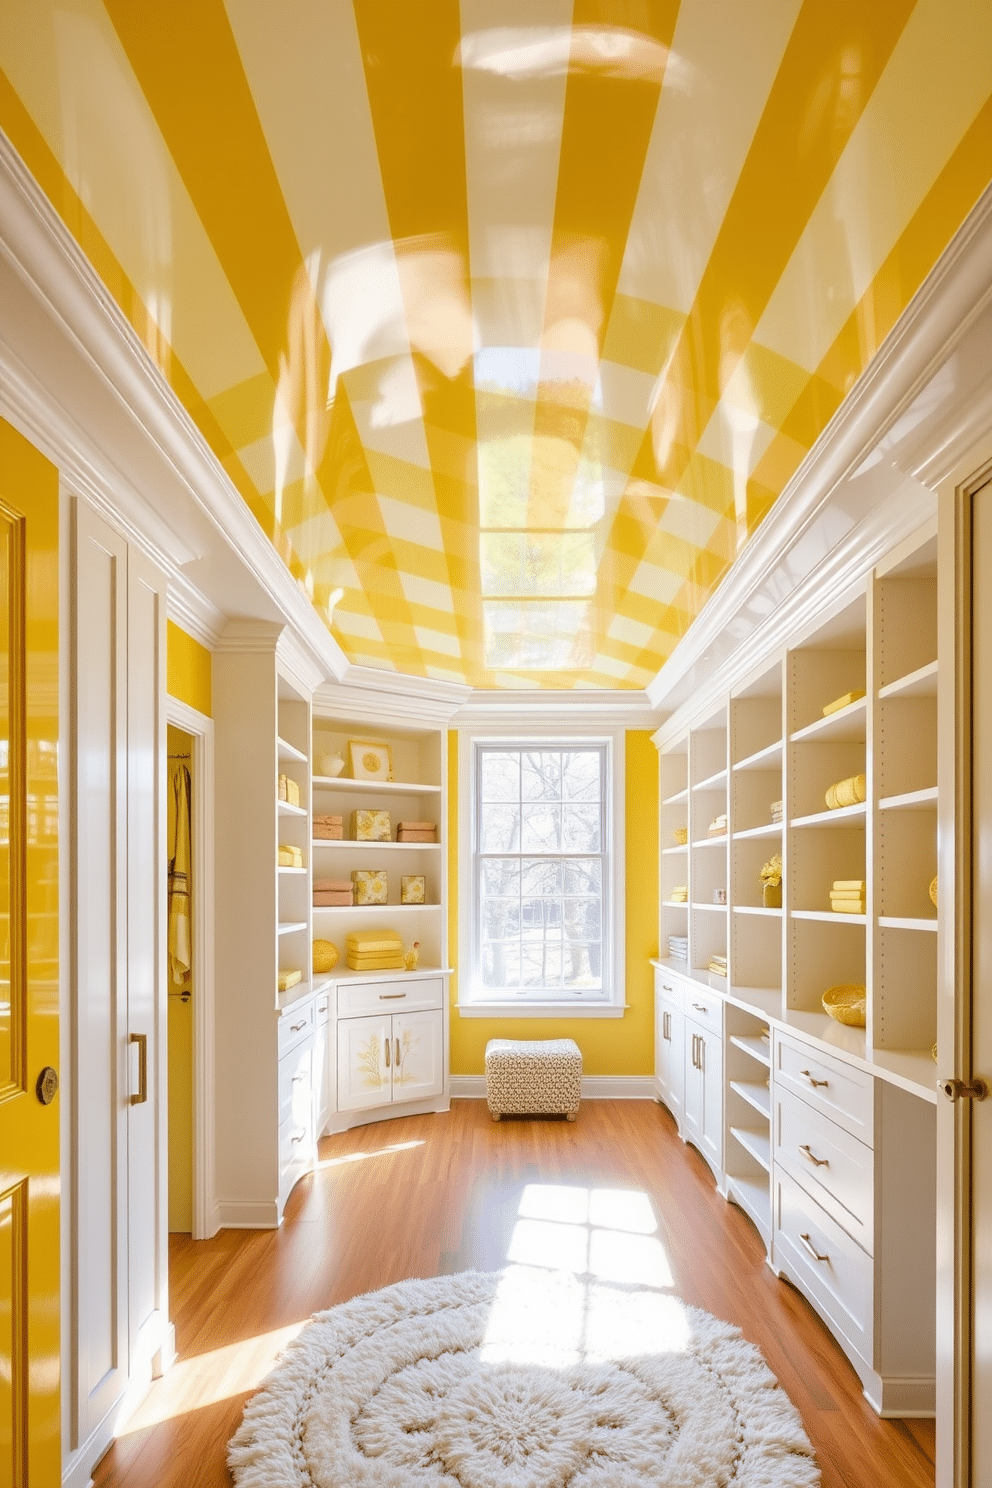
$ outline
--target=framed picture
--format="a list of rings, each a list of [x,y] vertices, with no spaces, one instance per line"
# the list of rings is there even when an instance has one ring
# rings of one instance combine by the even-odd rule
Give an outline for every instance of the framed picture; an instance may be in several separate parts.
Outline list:
[[[365,780],[391,781],[393,777],[390,747],[388,743],[375,741],[351,740],[348,745],[351,768],[353,778]]]

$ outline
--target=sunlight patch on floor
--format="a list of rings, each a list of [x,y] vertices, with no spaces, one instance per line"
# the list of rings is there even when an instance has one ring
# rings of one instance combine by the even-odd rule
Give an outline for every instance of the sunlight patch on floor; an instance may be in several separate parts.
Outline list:
[[[424,1146],[426,1142],[421,1139],[395,1144],[372,1151],[363,1151],[346,1154],[336,1157],[317,1161],[314,1165],[314,1171],[330,1169],[348,1164],[360,1162],[379,1157],[392,1155],[397,1153]]]
[[[280,1353],[299,1334],[309,1318],[284,1327],[176,1362],[163,1377],[155,1381],[147,1395],[127,1421],[118,1428],[117,1435],[124,1436],[257,1388],[273,1367]]]

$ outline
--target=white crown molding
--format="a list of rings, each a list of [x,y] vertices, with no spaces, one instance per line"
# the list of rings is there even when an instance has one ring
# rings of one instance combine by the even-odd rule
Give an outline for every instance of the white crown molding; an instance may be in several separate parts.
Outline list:
[[[241,617],[229,619],[215,645],[215,650],[220,653],[247,653],[270,652],[274,655],[285,626],[280,623]]]
[[[788,569],[789,554],[797,555],[793,568],[801,567],[800,545],[807,529],[843,481],[852,474],[943,363],[948,359],[992,298],[992,187],[988,188],[840,408],[831,423],[804,460],[712,598],[646,690],[653,706],[662,708],[675,687],[734,626],[735,619],[766,582],[768,574]],[[943,464],[952,463],[961,449],[960,439],[973,438],[972,417],[958,436],[949,435],[953,450],[945,445]]]
[[[351,665],[341,682],[325,682],[316,689],[313,702],[314,717],[345,717],[356,722],[390,723],[394,726],[446,727],[472,691],[468,686],[427,678],[415,677],[402,673]]]
[[[225,618],[222,612],[196,591],[198,603],[191,603],[189,586],[179,587],[170,576],[167,597],[167,618],[209,650],[213,650],[216,646],[225,624]]]
[[[238,493],[203,436],[149,356],[142,343],[5,135],[0,131],[0,252],[51,319],[89,364],[94,373],[116,399],[227,544],[234,549],[263,592],[294,629],[323,676],[343,676],[348,661]],[[157,548],[152,502],[143,500],[131,518]]]
[[[293,630],[286,626],[278,638],[276,649],[277,660],[281,672],[291,680],[300,692],[311,698],[317,687],[323,682],[325,675],[324,669],[316,665],[309,650],[300,644]]]
[[[551,691],[540,690],[473,691],[452,721],[458,727],[506,727],[518,722],[530,726],[561,729],[607,727],[652,728],[658,721],[646,692],[638,690],[605,690]]]

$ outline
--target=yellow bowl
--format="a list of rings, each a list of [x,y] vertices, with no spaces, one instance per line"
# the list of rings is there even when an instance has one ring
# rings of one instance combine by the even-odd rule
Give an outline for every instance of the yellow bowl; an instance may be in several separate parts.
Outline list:
[[[822,996],[822,1003],[824,1010],[828,1015],[844,1025],[862,1028],[866,1026],[866,987],[858,984],[839,984],[828,989]]]

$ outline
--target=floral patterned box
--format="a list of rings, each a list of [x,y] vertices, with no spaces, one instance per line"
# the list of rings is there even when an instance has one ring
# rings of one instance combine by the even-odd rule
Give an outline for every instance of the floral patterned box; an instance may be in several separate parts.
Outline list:
[[[359,841],[391,841],[391,817],[388,811],[372,809],[357,809],[352,812],[352,839]]]
[[[425,876],[421,874],[401,876],[401,904],[425,904]]]
[[[385,870],[353,870],[351,876],[354,887],[356,905],[369,905],[386,904],[388,900],[388,876]]]

